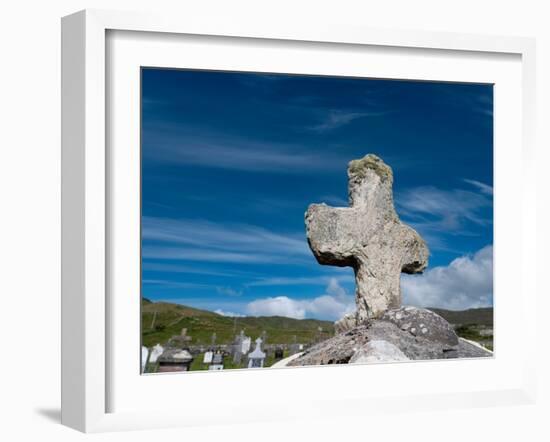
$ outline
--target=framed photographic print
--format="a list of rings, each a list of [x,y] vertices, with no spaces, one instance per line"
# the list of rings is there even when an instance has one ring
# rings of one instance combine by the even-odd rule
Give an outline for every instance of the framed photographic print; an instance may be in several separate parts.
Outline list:
[[[531,401],[534,378],[528,357],[535,325],[522,314],[536,296],[528,262],[534,241],[531,193],[534,185],[527,172],[532,165],[533,43],[530,39],[317,27],[283,28],[241,23],[178,22],[170,18],[87,10],[63,19],[63,423],[86,432],[322,416],[328,414],[366,414],[374,410],[402,410],[411,404],[430,409]]]

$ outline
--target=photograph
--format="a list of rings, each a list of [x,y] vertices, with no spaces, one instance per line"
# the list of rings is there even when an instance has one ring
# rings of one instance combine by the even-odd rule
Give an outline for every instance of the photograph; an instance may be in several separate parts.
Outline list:
[[[110,1],[5,1],[0,16],[5,68],[1,70],[2,147],[0,151],[2,218],[3,335],[6,346],[2,379],[0,442],[150,442],[152,438],[207,442],[349,441],[378,439],[403,442],[547,441],[550,399],[548,251],[550,247],[550,129],[550,35],[545,2],[464,2],[451,6],[432,0],[379,2],[343,1]],[[18,363],[19,349],[32,352],[32,363]]]
[[[368,364],[493,357],[493,84],[256,72],[244,72],[141,67],[141,152],[141,202],[141,374],[238,369],[284,368],[338,364]]]

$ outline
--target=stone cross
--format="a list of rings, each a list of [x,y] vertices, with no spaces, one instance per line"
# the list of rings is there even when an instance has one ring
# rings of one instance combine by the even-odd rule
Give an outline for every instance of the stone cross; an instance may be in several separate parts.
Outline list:
[[[357,310],[354,316],[348,316],[335,323],[338,331],[352,327],[370,318],[380,317],[386,310],[401,307],[400,273],[420,273],[427,267],[429,251],[424,241],[415,230],[400,221],[394,208],[392,187],[393,181],[393,173],[391,168],[375,155],[370,154],[361,159],[351,161],[348,166],[348,178],[349,208],[332,208],[323,203],[310,205],[305,215],[305,219],[308,243],[319,264],[352,267],[355,273],[356,289],[355,297]]]

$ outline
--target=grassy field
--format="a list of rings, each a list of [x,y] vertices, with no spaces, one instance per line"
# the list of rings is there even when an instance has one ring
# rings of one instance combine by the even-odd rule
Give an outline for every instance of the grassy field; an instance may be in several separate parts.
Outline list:
[[[493,308],[480,308],[461,311],[453,311],[434,308],[429,309],[437,313],[453,325],[458,336],[478,343],[492,351],[493,349],[493,338],[492,334],[493,326]],[[485,334],[488,330],[492,333],[489,335]]]
[[[291,344],[295,335],[298,342],[306,344],[315,341],[319,336],[318,327],[322,327],[322,338],[327,339],[334,334],[333,322],[308,319],[299,320],[283,317],[253,317],[233,318],[220,315],[212,312],[175,304],[159,302],[151,302],[145,299],[142,302],[141,326],[142,330],[142,342],[144,346],[151,347],[159,342],[163,346],[172,336],[181,334],[182,328],[187,328],[187,335],[192,337],[191,345],[209,344],[213,333],[216,333],[216,344],[231,344],[236,334],[242,330],[254,339],[266,331],[268,342],[279,344]]]

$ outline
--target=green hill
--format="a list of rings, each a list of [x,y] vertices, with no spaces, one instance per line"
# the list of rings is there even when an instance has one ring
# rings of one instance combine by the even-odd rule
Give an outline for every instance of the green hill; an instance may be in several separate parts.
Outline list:
[[[239,330],[244,330],[246,335],[257,338],[264,330],[267,334],[268,342],[279,344],[289,343],[293,342],[293,337],[297,336],[297,341],[305,344],[313,342],[320,338],[318,328],[322,328],[322,338],[326,339],[334,334],[333,322],[308,319],[301,320],[278,316],[266,317],[240,317],[236,318],[223,316],[213,312],[176,304],[161,302],[153,302],[143,297],[141,318],[142,336],[143,345],[150,347],[158,343],[165,344],[172,336],[181,334],[182,328],[187,328],[187,334],[192,337],[191,344],[210,344],[212,334],[216,333],[218,344],[230,344]],[[465,326],[472,325],[493,327],[493,307],[456,311],[434,308],[429,308],[456,326]]]
[[[278,316],[266,317],[248,317],[236,318],[223,316],[213,312],[197,309],[182,305],[162,302],[152,302],[147,299],[143,299],[141,316],[142,338],[143,345],[150,347],[158,343],[165,344],[172,336],[181,334],[182,328],[187,328],[187,334],[192,337],[191,345],[210,343],[212,334],[216,332],[217,344],[230,344],[239,330],[244,330],[245,334],[255,339],[264,331],[267,333],[267,339],[269,343],[283,344],[292,342],[295,335],[299,343],[310,343],[319,338],[319,326],[323,330],[322,339],[332,337],[334,328],[332,322],[309,319],[301,320]]]
[[[454,325],[476,325],[493,326],[493,307],[487,307],[485,308],[478,308],[461,311],[457,311],[434,308],[427,308],[430,310],[440,315],[450,323]]]

